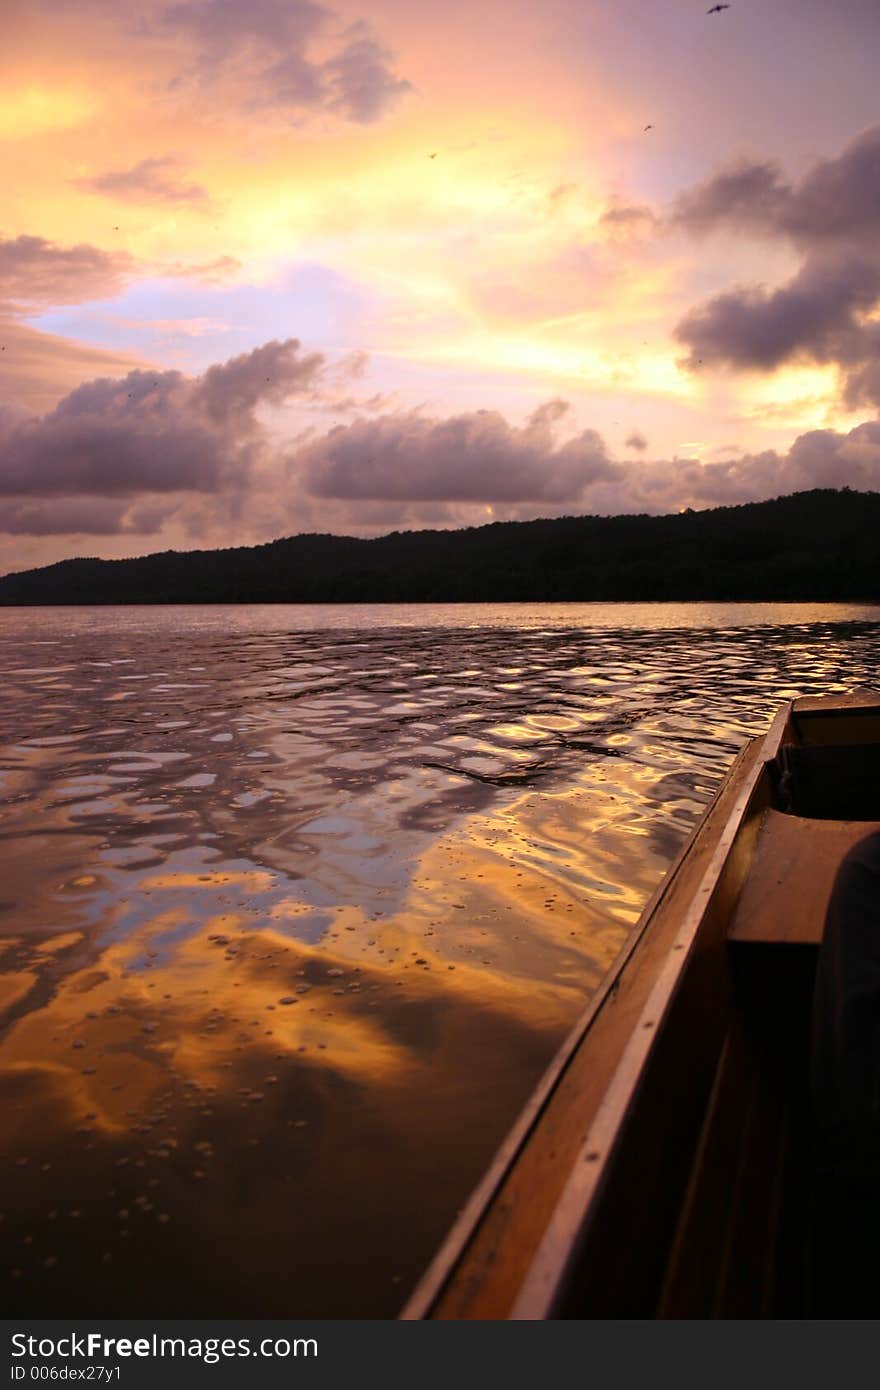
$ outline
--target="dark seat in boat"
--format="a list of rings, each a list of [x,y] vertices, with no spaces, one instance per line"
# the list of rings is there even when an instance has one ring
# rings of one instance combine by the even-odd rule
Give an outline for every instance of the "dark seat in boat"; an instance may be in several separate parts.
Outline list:
[[[786,1058],[783,1071],[798,1080],[789,1088],[788,1115],[778,1126],[777,1163],[793,1163],[784,1157],[787,1133],[799,1135],[801,1197],[794,1205],[802,1231],[803,1265],[792,1264],[787,1294],[789,1311],[798,1308],[810,1317],[877,1316],[878,1292],[874,1264],[880,1232],[880,1196],[877,1191],[876,1170],[880,1141],[876,1116],[856,1108],[843,1128],[838,1113],[850,1073],[877,1086],[880,1031],[873,1022],[867,1044],[851,1021],[866,1010],[875,1015],[878,982],[873,927],[880,913],[863,892],[853,893],[853,866],[860,866],[869,846],[869,866],[876,878],[880,803],[880,744],[843,744],[783,745],[774,770],[774,802],[760,815],[749,874],[728,930],[729,949],[744,995],[752,997],[755,1019],[768,1044],[761,1066],[781,1055]],[[812,1055],[811,1086],[798,1055]],[[786,1032],[800,1034],[801,1045],[790,1049]],[[784,958],[793,963],[792,947],[798,960],[796,972],[785,966]]]
[[[869,821],[875,819],[880,811],[880,743],[862,745],[784,746],[780,749],[777,794],[781,808],[796,816],[826,820]]]

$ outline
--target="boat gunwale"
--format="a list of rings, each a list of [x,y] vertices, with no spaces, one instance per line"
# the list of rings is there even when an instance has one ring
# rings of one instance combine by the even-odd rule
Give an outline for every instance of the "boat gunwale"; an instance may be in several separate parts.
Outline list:
[[[552,1316],[552,1306],[567,1275],[574,1253],[571,1241],[563,1242],[563,1233],[583,1229],[591,1207],[600,1197],[621,1140],[627,1114],[645,1078],[650,1059],[698,939],[727,869],[731,850],[746,823],[770,763],[774,759],[790,721],[792,702],[780,710],[763,739],[760,753],[748,770],[689,905],[610,1079],[549,1220],[509,1314],[512,1320],[540,1320]],[[729,785],[736,771],[733,766],[721,786]],[[565,1242],[568,1254],[561,1263],[558,1251]],[[663,896],[671,884],[671,877],[663,882]]]
[[[593,1022],[619,986],[624,971],[648,931],[661,901],[676,883],[712,811],[739,774],[745,781],[719,834],[719,839],[700,884],[704,884],[720,853],[720,844],[735,819],[737,829],[769,763],[774,759],[791,719],[794,702],[790,701],[781,707],[766,733],[748,739],[739,750],[711,800],[648,901],[598,989],[558,1049],[507,1135],[399,1314],[399,1320],[418,1320],[430,1317],[526,1143],[535,1130],[570,1062],[588,1037]],[[568,1187],[570,1176],[561,1189],[547,1227],[513,1306],[512,1318],[540,1319],[545,1313],[521,1310],[532,1304],[523,1298],[531,1283],[536,1261]],[[644,1009],[651,1005],[656,991],[670,966],[674,966],[674,982],[679,979],[687,963],[689,951],[675,949],[679,932],[659,972]],[[616,1065],[588,1133],[587,1144],[629,1051],[631,1038]],[[640,1076],[659,1030],[654,1026],[649,1030],[637,1025],[633,1032],[645,1035],[646,1047],[637,1071]],[[606,1170],[606,1163],[592,1163],[597,1180]],[[748,753],[761,746],[749,767]],[[719,877],[726,861],[726,849],[720,859]],[[700,906],[701,921],[711,893]]]

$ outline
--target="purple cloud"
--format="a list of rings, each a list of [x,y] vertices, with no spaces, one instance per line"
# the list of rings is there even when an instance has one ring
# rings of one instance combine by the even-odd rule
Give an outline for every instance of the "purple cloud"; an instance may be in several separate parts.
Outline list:
[[[392,68],[393,54],[361,28],[338,53],[323,64],[320,70],[325,86],[327,107],[351,121],[363,124],[376,121],[400,97],[413,89],[410,82],[395,75]]]
[[[783,182],[778,166],[769,162],[742,162],[723,172],[678,199],[672,214],[672,222],[691,232],[706,233],[725,226],[750,229],[781,230],[781,213],[791,199],[791,189]]]
[[[688,348],[687,365],[693,369],[702,363],[725,364],[738,368],[770,370],[795,357],[804,356],[820,361],[836,360],[858,329],[858,314],[870,310],[880,296],[880,257],[875,264],[862,259],[816,257],[810,258],[789,284],[771,292],[760,286],[741,287],[721,294],[687,315],[675,329],[676,338]]]
[[[189,75],[203,85],[211,83],[221,71],[233,74],[247,94],[246,103],[252,108],[264,107],[292,111],[327,111],[361,125],[378,120],[398,98],[411,89],[411,84],[393,71],[394,55],[376,39],[368,25],[360,21],[343,33],[341,46],[319,61],[308,54],[313,42],[326,36],[337,16],[333,10],[309,0],[228,0],[189,0],[166,9],[160,17],[160,27],[189,37],[197,46],[197,57]]]
[[[277,50],[302,47],[318,36],[333,14],[328,8],[311,0],[251,0],[245,5],[239,0],[185,0],[162,11],[160,22],[164,27],[189,34],[198,40],[201,46],[201,60],[206,64],[224,63],[237,58],[248,48],[263,46]]]
[[[600,217],[599,223],[602,228],[613,236],[622,234],[630,235],[653,231],[658,224],[658,219],[652,210],[644,205],[625,204],[617,203],[608,208]]]
[[[76,185],[86,190],[131,201],[144,202],[200,203],[208,202],[208,193],[199,185],[183,182],[173,176],[173,171],[179,167],[179,162],[171,156],[144,159],[127,170],[108,171],[100,175],[76,180]]]
[[[88,244],[60,247],[39,236],[21,235],[13,239],[0,240],[0,299],[24,304],[45,303],[57,304],[82,302],[91,299],[104,298],[117,294],[134,266],[126,252],[106,252]]]
[[[760,500],[820,486],[880,490],[880,422],[868,422],[845,434],[820,429],[802,434],[785,454],[771,450],[704,464],[694,458],[614,461],[598,433],[587,429],[564,441],[557,436],[569,407],[558,399],[543,404],[518,428],[492,410],[435,419],[399,413],[333,430],[320,439],[307,439],[286,460],[256,419],[260,375],[269,361],[294,393],[311,394],[323,371],[320,359],[303,356],[291,343],[269,345],[190,380],[177,373],[132,373],[123,381],[94,381],[80,387],[46,417],[24,420],[19,412],[0,415],[0,531],[16,535],[138,535],[160,533],[167,520],[203,545],[227,544],[231,524],[242,541],[261,540],[296,529],[374,534],[400,527],[475,525],[485,520],[488,505],[497,519],[578,514],[659,514]],[[217,395],[227,391],[236,404],[216,415]]]
[[[61,498],[66,509],[72,498],[114,499],[189,492],[234,495],[247,488],[254,467],[270,453],[267,436],[255,412],[261,404],[279,404],[293,395],[307,392],[320,377],[324,360],[319,354],[301,355],[297,339],[270,343],[210,369],[201,377],[189,378],[176,371],[154,372],[134,371],[121,379],[97,379],[79,386],[43,417],[7,416],[0,420],[0,495],[19,499],[18,517],[25,500]],[[112,522],[112,509],[96,509],[96,523],[101,531]]]
[[[167,513],[154,514],[145,525],[145,518],[136,516],[129,500],[75,497],[32,500],[4,500],[0,531],[9,535],[46,536],[85,534],[99,536],[127,534],[149,535],[156,534]]]
[[[880,125],[862,133],[838,157],[819,161],[797,184],[786,184],[775,164],[741,163],[680,198],[671,217],[672,224],[700,234],[720,229],[747,230],[790,242],[803,253],[803,264],[789,282],[773,291],[762,285],[736,286],[690,311],[675,327],[675,337],[687,350],[685,364],[693,370],[703,364],[718,364],[740,369],[772,370],[790,360],[837,364],[841,371],[844,397],[850,403],[880,405],[880,372],[876,371],[878,332],[868,316],[880,301]]]
[[[762,229],[773,236],[785,236],[807,251],[839,241],[849,246],[862,240],[872,250],[880,227],[880,125],[867,129],[847,145],[839,156],[819,161],[797,184],[786,183],[776,163],[743,161],[679,198],[672,215],[672,222],[692,231],[706,232],[724,227]]]
[[[786,453],[769,450],[708,463],[692,458],[613,460],[600,436],[589,429],[562,443],[555,434],[568,408],[564,401],[552,401],[537,409],[523,427],[516,429],[495,412],[483,411],[442,420],[396,414],[371,423],[362,420],[304,444],[289,461],[288,509],[292,517],[308,516],[310,525],[327,530],[327,522],[346,531],[368,529],[370,533],[402,526],[479,524],[489,503],[496,518],[518,519],[565,514],[659,514],[760,500],[818,487],[850,487],[857,490],[880,490],[880,422],[868,422],[845,434],[824,430],[803,433]],[[637,434],[630,436],[629,448],[646,442]],[[318,500],[326,510],[315,512]]]
[[[568,408],[565,402],[555,400],[537,409],[522,428],[513,427],[496,411],[482,410],[445,419],[430,419],[416,413],[398,414],[337,427],[319,440],[308,444],[297,456],[308,494],[324,498],[476,502],[577,501],[598,478],[613,478],[617,472],[599,435],[591,429],[560,445],[555,438],[555,425]]]

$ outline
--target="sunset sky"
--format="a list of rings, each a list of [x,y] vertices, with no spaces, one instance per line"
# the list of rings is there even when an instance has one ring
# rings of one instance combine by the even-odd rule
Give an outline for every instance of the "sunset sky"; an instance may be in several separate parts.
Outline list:
[[[572,513],[663,512],[764,498],[815,486],[880,487],[880,117],[876,73],[880,20],[878,0],[739,0],[711,15],[708,0],[448,0],[441,6],[410,0],[4,0],[0,86],[0,573],[79,554],[113,556],[259,542],[308,530],[360,534]]]

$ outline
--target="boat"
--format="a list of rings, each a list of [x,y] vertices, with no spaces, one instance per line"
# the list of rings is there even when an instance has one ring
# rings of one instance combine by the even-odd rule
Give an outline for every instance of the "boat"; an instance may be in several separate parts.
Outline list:
[[[755,1318],[818,1316],[811,1303],[816,1261],[811,1168],[809,1059],[814,978],[832,886],[845,855],[880,825],[880,692],[860,689],[845,694],[794,699],[779,710],[765,735],[751,739],[739,753],[714,800],[640,918],[609,975],[578,1021],[399,1316],[404,1319]]]

